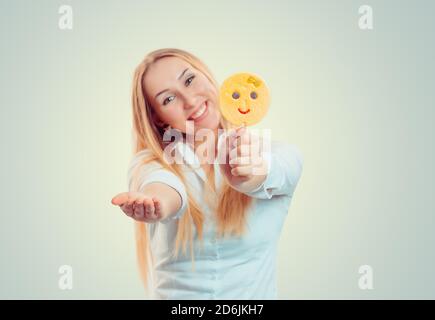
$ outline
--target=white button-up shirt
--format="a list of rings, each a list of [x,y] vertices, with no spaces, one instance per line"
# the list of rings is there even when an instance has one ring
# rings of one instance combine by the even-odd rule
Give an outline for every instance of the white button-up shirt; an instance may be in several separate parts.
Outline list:
[[[151,299],[277,299],[276,263],[277,253],[277,245],[281,232],[294,192],[302,171],[303,157],[295,145],[278,142],[271,142],[269,167],[266,179],[260,187],[247,194],[255,199],[247,217],[246,234],[240,237],[234,236],[223,238],[217,238],[215,213],[204,200],[206,175],[201,166],[184,164],[183,168],[194,197],[204,213],[203,243],[202,247],[193,223],[192,227],[194,240],[194,271],[191,262],[189,243],[186,254],[180,253],[176,260],[172,255],[174,249],[177,230],[177,221],[184,212],[188,203],[186,188],[178,177],[154,161],[145,165],[139,170],[140,174],[139,190],[149,182],[163,182],[175,189],[181,196],[182,204],[179,210],[171,217],[157,223],[147,224],[154,263],[151,285]],[[128,182],[131,191],[131,171],[149,151],[143,150],[135,155],[130,164]],[[221,174],[217,159],[214,166],[216,188],[219,192],[224,178]],[[192,149],[181,141],[177,146],[181,152],[188,152],[184,156],[198,161]]]

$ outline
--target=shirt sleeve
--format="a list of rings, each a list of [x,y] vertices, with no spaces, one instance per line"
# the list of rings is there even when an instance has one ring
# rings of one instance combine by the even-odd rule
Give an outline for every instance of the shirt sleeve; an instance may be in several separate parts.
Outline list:
[[[140,165],[139,169],[134,170],[134,166],[140,162],[136,159],[134,159],[130,167],[128,181],[129,179],[129,191],[141,191],[146,185],[154,182],[158,182],[163,183],[174,189],[179,195],[181,199],[181,205],[175,214],[174,214],[159,222],[166,223],[175,219],[179,219],[185,211],[188,203],[188,199],[185,186],[179,177],[172,172],[166,169],[162,168],[160,164],[155,161],[145,164]],[[137,190],[133,190],[133,186],[132,182],[133,178],[133,172],[137,173],[138,186]]]
[[[282,195],[292,196],[302,173],[303,161],[303,156],[297,147],[291,144],[275,143],[272,146],[268,163],[268,169],[266,178],[260,186],[254,190],[244,193],[256,199],[271,199],[273,196]]]

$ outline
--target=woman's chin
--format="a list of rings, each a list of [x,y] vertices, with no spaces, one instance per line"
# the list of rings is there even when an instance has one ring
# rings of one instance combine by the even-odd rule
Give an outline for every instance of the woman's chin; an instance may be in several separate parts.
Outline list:
[[[215,121],[210,121],[210,124],[206,127],[209,129],[213,131],[216,131],[219,127],[220,123],[218,118],[216,119],[213,120]]]
[[[195,124],[195,131],[198,129],[208,129],[214,131],[219,127],[220,120],[218,116],[217,115],[213,113],[214,114],[209,114],[203,121],[196,123]]]

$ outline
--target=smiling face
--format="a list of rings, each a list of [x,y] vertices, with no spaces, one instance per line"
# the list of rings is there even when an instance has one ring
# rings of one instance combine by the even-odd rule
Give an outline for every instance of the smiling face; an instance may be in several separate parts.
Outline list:
[[[206,76],[183,59],[176,57],[166,57],[158,60],[150,66],[144,77],[144,85],[147,98],[150,102],[155,113],[154,118],[155,123],[159,126],[163,126],[168,125],[185,133],[187,122],[190,121],[194,123],[195,132],[201,128],[206,128],[214,130],[219,126],[220,114],[217,108],[218,93],[213,85]]]
[[[247,125],[253,125],[259,122],[265,115],[269,107],[270,99],[269,91],[264,81],[259,77],[255,75],[247,73],[238,73],[226,79],[223,83],[220,89],[220,110],[225,119],[237,126],[244,124]]]

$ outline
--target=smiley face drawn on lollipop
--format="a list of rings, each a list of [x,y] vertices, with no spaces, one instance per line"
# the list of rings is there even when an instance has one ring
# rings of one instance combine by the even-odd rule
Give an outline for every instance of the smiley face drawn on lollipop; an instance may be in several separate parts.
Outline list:
[[[264,81],[259,76],[249,73],[239,73],[231,76],[224,81],[220,89],[220,110],[225,119],[237,126],[244,124],[247,125],[253,125],[257,123],[266,115],[270,102],[270,97],[269,90]]]

